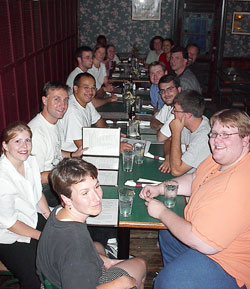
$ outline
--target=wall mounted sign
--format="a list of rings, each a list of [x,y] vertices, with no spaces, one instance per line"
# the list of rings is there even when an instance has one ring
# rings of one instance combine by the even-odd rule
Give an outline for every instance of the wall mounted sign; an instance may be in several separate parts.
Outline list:
[[[232,30],[232,34],[241,34],[250,35],[250,12],[235,12],[233,13]]]
[[[161,0],[132,0],[132,20],[160,20],[161,16]]]

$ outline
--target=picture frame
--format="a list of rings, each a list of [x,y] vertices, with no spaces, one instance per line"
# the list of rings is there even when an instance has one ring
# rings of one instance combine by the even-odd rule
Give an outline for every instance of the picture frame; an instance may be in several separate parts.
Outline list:
[[[132,20],[138,20],[142,21],[147,20],[160,20],[161,18],[161,0],[132,0]]]
[[[237,34],[250,35],[250,12],[233,12],[232,29],[232,34]]]

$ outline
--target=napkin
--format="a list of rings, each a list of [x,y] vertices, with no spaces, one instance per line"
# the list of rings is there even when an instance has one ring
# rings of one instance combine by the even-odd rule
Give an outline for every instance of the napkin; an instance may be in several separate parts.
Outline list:
[[[140,178],[136,181],[139,182],[144,183],[142,182],[146,183],[159,184],[161,183],[161,182],[148,179],[147,179]]]
[[[146,88],[146,89],[142,87],[139,87],[138,90],[141,91],[145,91],[143,90],[148,91],[149,91],[149,88]]]
[[[165,160],[165,158],[157,156],[154,155],[149,152],[145,154],[144,155],[144,156],[150,158],[158,160]]]
[[[126,124],[129,122],[125,120],[123,121],[118,121],[106,120],[106,123],[109,124],[114,124],[112,123],[119,124]]]
[[[142,108],[147,109],[153,109],[153,106],[151,105],[142,105]]]
[[[140,122],[140,126],[148,126],[149,128],[150,124],[150,121],[145,121],[141,120]]]
[[[150,184],[137,183],[132,180],[127,180],[124,185],[134,187],[141,187],[141,188],[146,186],[147,185],[158,185],[154,183]]]

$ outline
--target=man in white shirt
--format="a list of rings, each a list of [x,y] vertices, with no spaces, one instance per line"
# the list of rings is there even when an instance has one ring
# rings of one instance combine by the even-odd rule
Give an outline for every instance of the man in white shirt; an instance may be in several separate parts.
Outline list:
[[[155,114],[151,120],[150,124],[153,129],[157,131],[158,135],[162,134],[161,133],[160,130],[165,123],[167,122],[169,123],[174,117],[172,113],[171,112],[173,106],[173,102],[176,95],[181,92],[181,89],[179,81],[174,75],[165,75],[160,78],[158,86],[159,86],[159,92],[163,101],[165,103],[159,112]]]
[[[107,127],[107,123],[96,110],[92,102],[96,92],[95,78],[90,74],[86,72],[77,75],[74,81],[74,94],[69,97],[69,106],[67,111],[64,116],[60,121],[60,125],[62,144],[62,148],[67,151],[74,151],[83,146],[82,135],[82,127],[89,127],[93,125],[102,128]],[[133,148],[130,144],[122,142],[120,150],[130,150]]]
[[[28,124],[32,131],[32,155],[34,155],[37,161],[41,175],[41,179],[43,187],[43,191],[48,202],[49,206],[53,207],[59,204],[57,197],[50,189],[48,182],[48,175],[55,165],[57,165],[63,157],[76,157],[82,155],[82,149],[75,150],[71,153],[67,152],[61,150],[61,142],[58,124],[58,119],[62,118],[68,106],[68,86],[59,82],[48,82],[43,86],[42,101],[43,107],[42,112],[36,115]]]
[[[93,53],[91,48],[87,46],[80,46],[82,47],[78,47],[75,52],[75,59],[78,65],[69,75],[67,79],[66,83],[70,88],[69,95],[73,94],[73,83],[76,76],[81,73],[87,72],[87,70],[91,68],[93,64]]]
[[[208,142],[208,135],[211,129],[209,123],[209,121],[203,114],[205,107],[205,103],[200,94],[193,90],[187,90],[182,92],[175,97],[173,111],[175,118],[170,122],[171,137],[166,140],[164,145],[165,155],[165,160],[159,168],[164,173],[168,172],[175,176],[180,176],[187,172],[194,172],[198,165],[210,154],[210,150]]]
[[[86,72],[92,68],[93,62],[93,53],[91,48],[87,46],[81,46],[76,49],[75,54],[75,58],[77,63],[77,67],[70,73],[67,79],[66,83],[70,88],[70,90],[69,95],[73,94],[73,85],[75,77],[79,74],[82,73]],[[104,99],[102,98],[94,98],[92,102],[93,102],[94,106],[97,107],[101,106],[107,103],[107,102],[116,101],[117,97],[113,95],[112,96]],[[103,95],[103,90],[102,93]],[[101,92],[100,95],[101,97]]]

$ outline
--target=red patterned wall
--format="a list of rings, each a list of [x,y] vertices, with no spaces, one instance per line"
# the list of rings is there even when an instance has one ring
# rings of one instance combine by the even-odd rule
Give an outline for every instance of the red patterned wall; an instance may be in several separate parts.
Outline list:
[[[0,0],[0,66],[0,132],[9,123],[16,120],[22,120],[27,122],[39,112],[40,108],[41,89],[46,81],[51,80],[59,80],[64,82],[74,66],[73,54],[77,45],[78,31],[78,23],[77,19],[78,11],[78,0]]]

